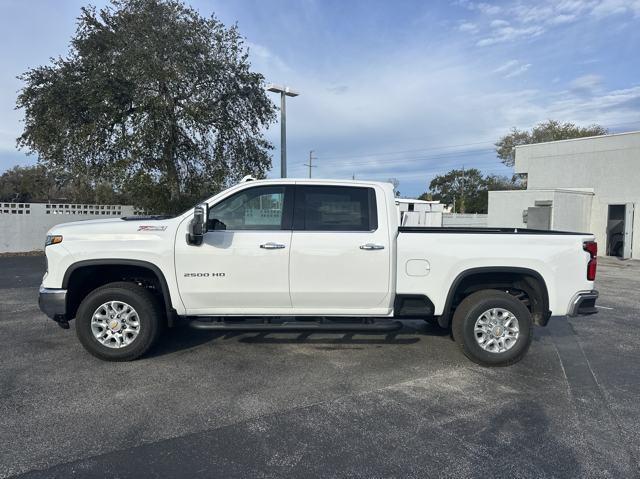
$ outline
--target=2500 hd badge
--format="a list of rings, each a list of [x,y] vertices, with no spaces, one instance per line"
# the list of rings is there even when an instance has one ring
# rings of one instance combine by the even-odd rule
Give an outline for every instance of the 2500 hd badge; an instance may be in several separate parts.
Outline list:
[[[212,273],[205,272],[201,273],[184,273],[184,277],[225,277],[226,273],[222,272],[218,272]]]

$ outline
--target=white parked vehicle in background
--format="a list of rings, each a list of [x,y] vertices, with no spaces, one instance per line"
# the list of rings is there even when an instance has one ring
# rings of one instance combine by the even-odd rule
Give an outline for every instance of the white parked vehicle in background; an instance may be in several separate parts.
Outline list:
[[[399,216],[391,184],[377,182],[281,179],[242,182],[178,216],[116,218],[68,223],[51,228],[46,241],[47,270],[40,291],[40,309],[65,328],[74,317],[78,338],[89,352],[104,360],[132,360],[146,353],[166,327],[183,320],[200,329],[267,331],[393,331],[403,326],[396,319],[421,319],[448,329],[469,359],[484,365],[509,365],[521,359],[530,346],[534,324],[544,326],[552,315],[557,316],[595,313],[596,244],[592,234],[491,228],[422,228],[398,226]]]

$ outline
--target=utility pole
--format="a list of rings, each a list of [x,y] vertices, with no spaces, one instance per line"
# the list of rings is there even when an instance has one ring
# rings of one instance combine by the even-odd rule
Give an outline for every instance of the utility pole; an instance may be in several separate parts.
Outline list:
[[[462,174],[461,183],[460,187],[461,187],[460,209],[460,213],[465,213],[464,196],[464,189],[465,173],[465,169],[463,164],[462,169]]]
[[[312,161],[318,158],[313,156],[314,150],[310,150],[309,155],[309,162],[307,165],[305,162],[304,166],[308,166],[309,170],[309,178],[312,178],[312,168],[317,166],[312,164]]]

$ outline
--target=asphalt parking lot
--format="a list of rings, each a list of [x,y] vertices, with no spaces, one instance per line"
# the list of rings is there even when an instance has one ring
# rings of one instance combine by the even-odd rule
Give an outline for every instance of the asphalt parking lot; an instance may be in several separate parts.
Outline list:
[[[0,257],[0,478],[23,474],[28,477],[356,477],[639,477],[640,443],[640,262],[600,261],[598,280],[600,313],[595,316],[553,321],[548,328],[537,328],[531,350],[523,361],[509,368],[487,369],[475,365],[464,358],[450,338],[422,323],[409,323],[396,335],[220,334],[181,328],[170,331],[151,355],[132,363],[105,363],[84,352],[72,331],[64,331],[37,310],[37,291],[44,267],[43,257]]]

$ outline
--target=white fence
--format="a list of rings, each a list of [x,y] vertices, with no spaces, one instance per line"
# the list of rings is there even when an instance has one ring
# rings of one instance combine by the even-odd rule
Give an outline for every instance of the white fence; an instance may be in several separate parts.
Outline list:
[[[43,250],[46,233],[50,228],[57,224],[88,219],[128,216],[143,214],[132,206],[118,205],[65,204],[22,203],[0,202],[0,253],[13,253]]]
[[[450,226],[471,227],[486,227],[488,224],[488,214],[472,214],[450,213],[445,213],[443,216],[442,227]]]

